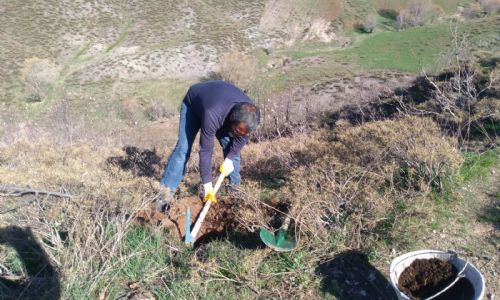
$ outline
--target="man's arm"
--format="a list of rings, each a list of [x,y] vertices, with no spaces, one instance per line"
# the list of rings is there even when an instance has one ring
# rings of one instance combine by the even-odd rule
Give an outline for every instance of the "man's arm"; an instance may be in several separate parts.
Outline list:
[[[233,138],[229,153],[228,154],[226,158],[233,160],[236,155],[240,152],[244,145],[246,145],[249,139],[248,135],[247,137],[235,137]]]
[[[202,183],[212,182],[212,173],[211,175],[212,167],[212,157],[214,145],[214,141],[216,133],[216,127],[213,123],[213,119],[208,115],[203,118],[200,134],[200,142],[199,161],[199,165]]]

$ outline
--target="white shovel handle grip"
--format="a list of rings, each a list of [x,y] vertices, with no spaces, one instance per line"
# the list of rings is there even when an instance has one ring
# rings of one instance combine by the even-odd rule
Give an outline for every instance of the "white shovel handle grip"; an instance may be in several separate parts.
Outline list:
[[[217,193],[221,185],[224,180],[225,177],[224,174],[221,173],[219,176],[217,181],[214,187],[214,196]]]
[[[212,202],[211,201],[207,201],[204,206],[192,230],[190,235],[191,239],[191,241],[195,241],[197,235],[206,216],[208,212]],[[215,185],[214,190],[214,194],[216,194],[220,187],[224,179],[224,175],[221,173]]]

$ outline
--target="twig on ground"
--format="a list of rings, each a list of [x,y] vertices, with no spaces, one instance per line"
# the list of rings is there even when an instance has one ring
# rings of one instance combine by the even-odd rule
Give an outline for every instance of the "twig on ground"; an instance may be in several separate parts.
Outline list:
[[[21,280],[25,279],[25,277],[21,275],[17,275],[9,274],[10,275],[1,276],[2,279],[5,280],[13,282],[21,281]],[[22,298],[17,298],[20,299]]]
[[[37,195],[41,194],[58,197],[65,198],[72,198],[76,196],[64,193],[54,192],[39,189],[23,188],[14,186],[0,185],[0,193],[4,194],[0,196],[16,197],[25,196],[23,195],[29,194],[33,194]]]

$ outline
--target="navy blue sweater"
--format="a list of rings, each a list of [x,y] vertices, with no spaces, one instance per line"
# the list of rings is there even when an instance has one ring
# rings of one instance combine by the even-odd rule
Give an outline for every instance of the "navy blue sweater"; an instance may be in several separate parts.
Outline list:
[[[224,128],[226,124],[226,118],[233,107],[237,103],[254,103],[241,89],[233,85],[223,81],[208,81],[192,85],[188,91],[186,101],[189,107],[199,119],[200,123],[200,142],[199,163],[202,182],[207,183],[212,181],[211,171],[212,169],[212,157],[214,145],[214,141],[217,131],[229,129]],[[242,148],[248,141],[248,137],[235,137],[231,139],[230,148],[227,158],[232,159],[239,153]]]

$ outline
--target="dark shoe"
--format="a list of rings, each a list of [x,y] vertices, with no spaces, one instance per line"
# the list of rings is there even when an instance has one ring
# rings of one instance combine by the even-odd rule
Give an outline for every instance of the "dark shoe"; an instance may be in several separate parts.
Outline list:
[[[171,201],[172,201],[174,193],[167,187],[161,187],[159,192],[155,201],[155,207],[156,211],[163,213],[167,212],[169,210]]]
[[[225,186],[225,190],[226,194],[230,196],[234,196],[238,195],[241,191],[240,190],[240,185],[230,184],[226,184]]]
[[[170,206],[169,202],[163,199],[157,199],[155,203],[156,207],[156,211],[163,213],[167,212],[169,210]]]

